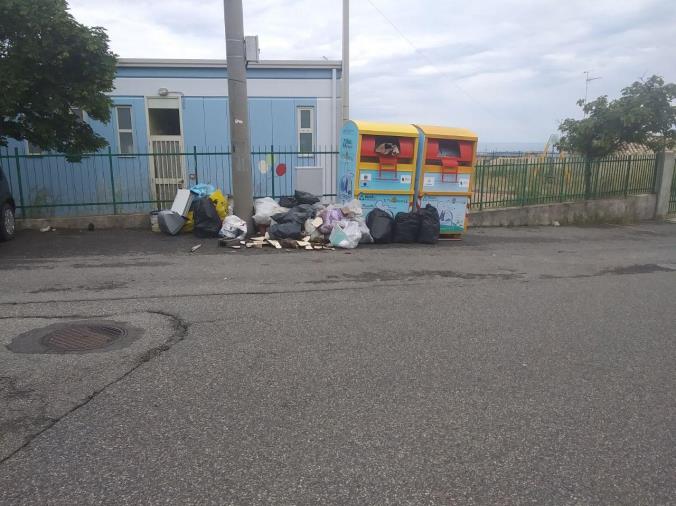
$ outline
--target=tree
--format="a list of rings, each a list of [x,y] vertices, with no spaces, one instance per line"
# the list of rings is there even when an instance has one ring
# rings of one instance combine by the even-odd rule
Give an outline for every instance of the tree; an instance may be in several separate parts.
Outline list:
[[[24,139],[42,148],[71,154],[97,150],[108,143],[74,112],[74,108],[86,111],[89,117],[104,122],[109,122],[112,102],[104,93],[112,91],[117,57],[108,49],[108,38],[103,28],[85,26],[77,22],[68,11],[66,0],[0,0],[0,111],[0,145],[6,145],[7,138]]]
[[[592,191],[592,163],[596,160],[608,155],[616,150],[622,145],[624,136],[622,132],[623,128],[622,114],[615,101],[609,102],[606,96],[602,96],[591,102],[585,103],[582,99],[576,103],[582,107],[585,116],[581,121],[570,118],[563,121],[559,128],[562,135],[557,145],[559,150],[566,151],[583,155],[585,159],[584,175],[585,197],[590,199]]]
[[[562,135],[557,145],[560,150],[579,154],[585,157],[585,193],[588,198],[591,193],[591,168],[593,162],[616,151],[625,143],[639,143],[647,145],[656,152],[673,147],[676,143],[676,107],[671,104],[676,97],[676,84],[665,84],[661,77],[655,75],[646,80],[637,81],[622,90],[620,99],[609,101],[606,95],[587,103],[582,99],[576,103],[582,107],[585,117],[579,120],[569,118],[563,121],[559,128]]]
[[[676,84],[672,83],[665,84],[664,80],[660,76],[654,75],[648,79],[635,82],[622,90],[622,95],[617,102],[622,115],[626,141],[644,144],[650,147],[653,151],[658,152],[673,148],[676,144],[676,105],[672,105],[676,97]]]
[[[560,149],[580,154],[593,159],[605,156],[618,149],[622,144],[632,142],[644,144],[657,152],[673,147],[676,143],[676,106],[672,104],[676,98],[676,84],[672,83],[666,84],[660,76],[654,75],[648,79],[635,82],[621,91],[621,97],[610,102],[605,95],[591,102],[577,101],[578,105],[582,107],[585,117],[580,120],[569,118],[563,121],[559,128],[563,135],[558,144]]]
[[[582,107],[585,117],[580,120],[569,118],[563,121],[558,129],[563,133],[558,143],[559,149],[579,154],[591,159],[601,158],[615,151],[622,145],[624,136],[622,132],[623,128],[622,114],[616,102],[609,102],[607,96],[602,96],[593,101],[585,103],[582,99],[576,103]]]

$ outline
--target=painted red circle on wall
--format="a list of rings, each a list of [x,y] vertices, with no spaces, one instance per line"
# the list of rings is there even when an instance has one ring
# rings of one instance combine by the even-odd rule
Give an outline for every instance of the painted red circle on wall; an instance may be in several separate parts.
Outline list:
[[[287,168],[285,163],[279,163],[275,170],[277,176],[283,176],[286,174]]]

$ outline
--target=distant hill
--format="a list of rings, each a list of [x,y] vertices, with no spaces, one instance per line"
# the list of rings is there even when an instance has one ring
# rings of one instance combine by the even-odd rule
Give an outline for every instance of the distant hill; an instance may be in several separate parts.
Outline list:
[[[546,142],[483,142],[480,138],[478,148],[479,153],[480,152],[541,152],[544,148]]]

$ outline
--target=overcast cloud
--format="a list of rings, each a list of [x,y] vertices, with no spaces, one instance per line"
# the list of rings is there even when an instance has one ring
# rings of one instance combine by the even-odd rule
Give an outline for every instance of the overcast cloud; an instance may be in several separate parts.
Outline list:
[[[590,97],[606,94],[616,96],[622,87],[641,77],[656,73],[676,82],[676,0],[507,0],[444,1],[438,0],[352,0],[351,7],[351,117],[362,119],[428,123],[467,127],[477,131],[484,142],[545,142],[564,117],[580,115],[574,101],[584,95],[584,70],[603,78],[590,83]],[[122,57],[225,58],[222,0],[70,0],[71,11],[80,22],[107,28],[113,50]],[[259,34],[262,59],[340,59],[341,0],[244,0],[246,34]],[[402,31],[401,35],[373,8],[374,4]]]

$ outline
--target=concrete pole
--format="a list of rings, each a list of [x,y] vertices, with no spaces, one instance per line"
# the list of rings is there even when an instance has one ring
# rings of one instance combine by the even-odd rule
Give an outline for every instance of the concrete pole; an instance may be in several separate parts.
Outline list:
[[[349,120],[349,0],[343,0],[342,29],[342,74],[341,78],[342,90],[342,124]]]
[[[242,0],[224,0],[224,9],[228,82],[228,95],[231,145],[232,179],[232,188],[234,200],[234,214],[248,223],[249,233],[253,231],[252,213],[253,209],[253,195],[251,167],[251,155],[248,108],[248,100],[246,76],[246,63]]]
[[[673,151],[666,151],[658,154],[657,158],[655,183],[656,203],[655,219],[661,221],[667,218],[670,201],[672,180],[676,175],[676,153]]]

